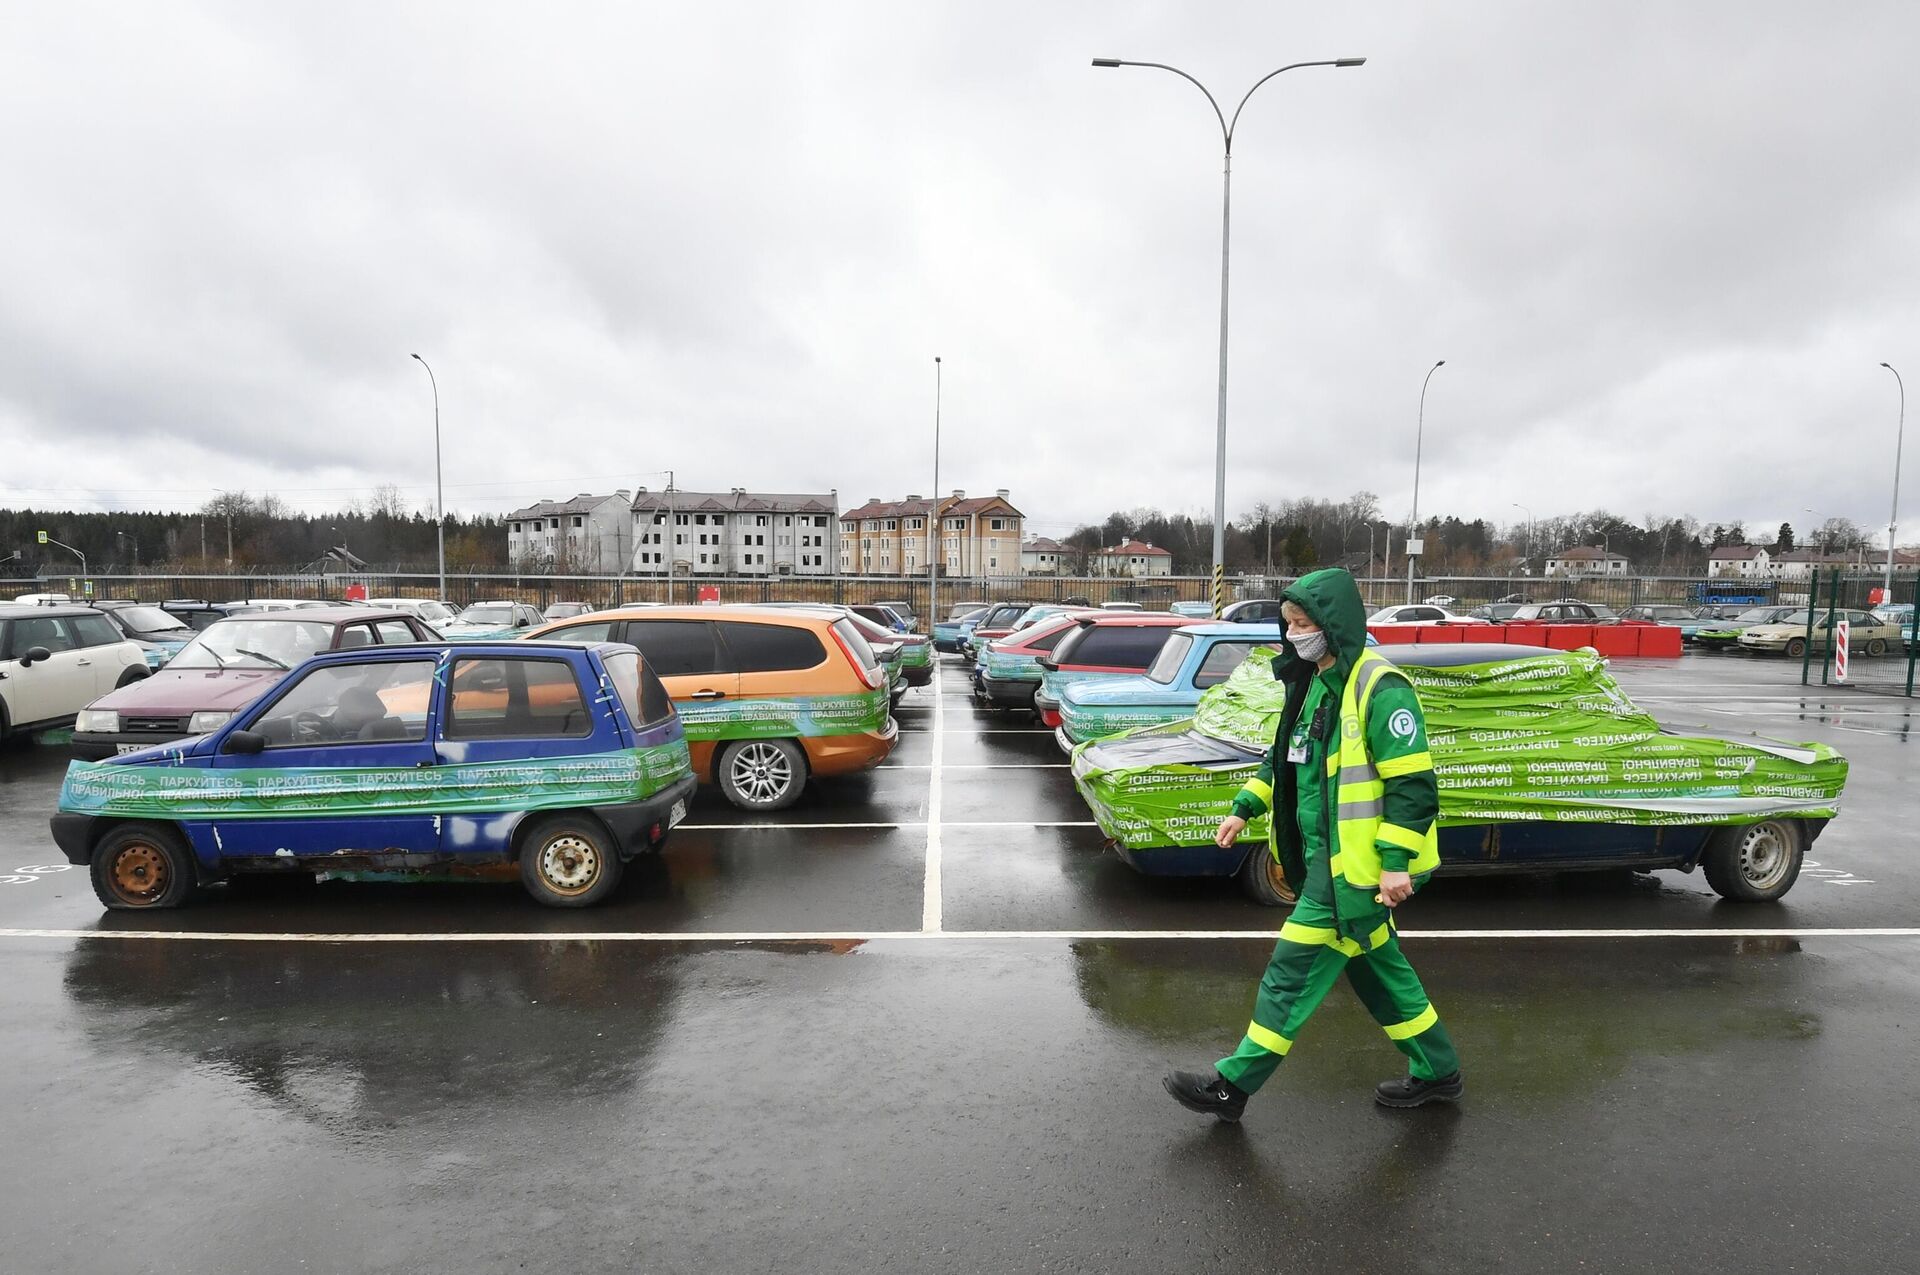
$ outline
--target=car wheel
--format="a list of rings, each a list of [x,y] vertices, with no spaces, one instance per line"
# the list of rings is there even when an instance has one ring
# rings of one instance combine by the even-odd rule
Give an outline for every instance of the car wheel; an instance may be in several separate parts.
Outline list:
[[[1792,658],[1800,658],[1805,654],[1807,646],[1805,639],[1801,638],[1795,638],[1789,640],[1785,648],[1785,654]]]
[[[537,902],[554,907],[585,907],[600,902],[617,887],[623,866],[613,840],[596,820],[569,815],[540,818],[523,835],[519,857],[522,882]]]
[[[150,672],[145,665],[128,665],[121,673],[116,683],[116,689],[123,688],[149,676]]]
[[[806,784],[807,770],[804,752],[794,741],[786,739],[735,741],[721,754],[718,764],[718,778],[723,793],[731,803],[742,809],[768,811],[785,809],[798,799]]]
[[[124,823],[113,826],[96,844],[91,855],[90,874],[97,897],[109,910],[135,910],[179,907],[193,892],[197,883],[196,867],[176,832],[162,825],[149,823]]]
[[[1867,655],[1874,657],[1884,656],[1887,651],[1887,642],[1883,639],[1876,638],[1868,641],[1865,648]]]
[[[1297,894],[1287,882],[1281,865],[1266,846],[1260,845],[1253,848],[1248,854],[1238,874],[1243,889],[1248,896],[1261,905],[1271,907],[1290,906],[1297,901]]]
[[[1724,828],[1714,834],[1701,860],[1708,884],[1716,893],[1730,900],[1746,902],[1772,901],[1783,896],[1797,879],[1804,853],[1804,838],[1797,822],[1785,819],[1771,819],[1755,823]]]

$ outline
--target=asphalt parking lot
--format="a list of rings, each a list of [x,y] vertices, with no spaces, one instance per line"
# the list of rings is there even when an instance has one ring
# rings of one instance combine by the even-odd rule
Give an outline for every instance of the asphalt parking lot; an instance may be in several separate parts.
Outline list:
[[[1620,682],[1663,721],[1836,744],[1853,762],[1845,806],[1788,898],[1769,906],[1729,905],[1683,873],[1438,880],[1402,914],[1406,946],[1459,1042],[1469,1089],[1462,1107],[1393,1114],[1370,1103],[1371,1086],[1401,1064],[1351,996],[1337,991],[1240,1127],[1219,1126],[1174,1107],[1158,1086],[1168,1065],[1204,1066],[1236,1042],[1279,918],[1224,881],[1149,881],[1104,851],[1048,732],[970,707],[956,666],[901,707],[902,742],[887,766],[862,779],[823,784],[782,816],[749,819],[704,791],[689,824],[602,909],[540,910],[513,884],[257,886],[170,914],[107,916],[46,835],[65,750],[49,744],[0,752],[0,1044],[10,1268],[33,1271],[186,1270],[840,1270],[1575,1269],[1911,1269],[1915,1211],[1904,1187],[1920,1127],[1901,1061],[1920,1016],[1920,873],[1912,862],[1914,705],[1852,690],[1803,690],[1784,662],[1693,656],[1677,662],[1615,662]]]

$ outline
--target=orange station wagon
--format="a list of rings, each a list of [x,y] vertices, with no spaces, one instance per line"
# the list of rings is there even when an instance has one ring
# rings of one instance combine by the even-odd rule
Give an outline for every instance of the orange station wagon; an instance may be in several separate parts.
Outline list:
[[[649,606],[604,611],[535,629],[527,641],[627,642],[640,650],[679,711],[697,777],[718,785],[732,804],[749,810],[776,811],[797,801],[811,776],[844,774],[871,769],[889,757],[899,733],[890,711],[887,675],[860,631],[847,618],[784,608]]]

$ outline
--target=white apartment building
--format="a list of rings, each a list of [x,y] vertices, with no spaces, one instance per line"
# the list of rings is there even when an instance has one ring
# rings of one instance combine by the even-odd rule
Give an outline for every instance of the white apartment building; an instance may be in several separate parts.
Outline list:
[[[1172,574],[1172,554],[1167,550],[1132,538],[1120,544],[1100,550],[1092,559],[1097,574],[1113,576],[1119,575],[1136,577],[1167,576]]]
[[[1549,577],[1625,576],[1630,573],[1630,562],[1626,557],[1594,547],[1582,546],[1561,551],[1558,555],[1549,556],[1544,566],[1544,576]]]
[[[565,502],[542,501],[507,514],[508,561],[514,565],[566,572],[593,573],[617,573],[627,559],[632,533],[628,491],[623,490],[604,496],[581,494]]]
[[[1064,570],[1063,561],[1070,559],[1071,551],[1050,538],[1035,536],[1021,545],[1021,570],[1026,575],[1060,575]]]
[[[1749,545],[1730,545],[1714,548],[1708,557],[1708,578],[1727,578],[1747,580],[1766,580],[1774,574],[1774,565],[1770,552],[1764,547]]]
[[[633,552],[631,570],[636,575],[666,575],[671,551],[674,575],[743,577],[766,576],[832,576],[838,498],[833,494],[756,493],[736,488],[724,493],[640,488],[630,504]]]

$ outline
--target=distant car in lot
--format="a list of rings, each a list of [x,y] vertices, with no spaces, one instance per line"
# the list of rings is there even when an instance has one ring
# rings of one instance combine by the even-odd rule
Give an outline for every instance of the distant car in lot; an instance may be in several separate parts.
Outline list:
[[[509,600],[477,602],[462,610],[455,619],[438,627],[441,635],[447,639],[459,641],[509,638],[539,627],[544,623],[539,613],[530,606]]]
[[[1267,599],[1246,599],[1231,604],[1224,609],[1220,617],[1223,621],[1235,623],[1280,623],[1282,601],[1277,598]]]
[[[403,613],[340,605],[289,612],[256,611],[227,618],[201,632],[157,674],[93,699],[77,714],[72,747],[76,755],[94,760],[214,731],[281,681],[291,668],[320,651],[439,640],[423,622]]]
[[[1511,623],[1567,624],[1595,626],[1618,625],[1619,617],[1604,605],[1571,600],[1523,605],[1507,619]]]
[[[1163,613],[1094,613],[1073,616],[1074,627],[1063,635],[1051,654],[1037,661],[1042,672],[1041,685],[1032,702],[1045,723],[1049,712],[1058,714],[1064,688],[1086,680],[1144,674],[1176,631],[1212,626],[1224,622],[1195,620]]]
[[[70,726],[78,712],[101,695],[146,678],[149,672],[143,650],[96,610],[74,605],[0,603],[0,740]]]
[[[575,601],[556,601],[548,605],[541,613],[543,620],[549,622],[575,618],[592,612],[593,607],[586,603]]]
[[[1809,635],[1808,611],[1801,609],[1781,617],[1775,622],[1746,628],[1738,637],[1739,649],[1756,652],[1781,653],[1791,657],[1799,657],[1807,652],[1824,653],[1832,647],[1832,626],[1825,610],[1814,614]],[[1899,626],[1881,620],[1865,610],[1845,610],[1837,612],[1836,619],[1843,618],[1849,623],[1848,649],[1877,657],[1904,646],[1904,638]]]
[[[1174,630],[1146,670],[1140,674],[1087,679],[1062,685],[1058,696],[1056,741],[1069,753],[1079,743],[1139,727],[1171,722],[1191,717],[1203,691],[1226,680],[1255,647],[1277,645],[1282,639],[1282,629],[1276,625],[1211,624]]]
[[[1523,603],[1500,602],[1480,605],[1465,613],[1475,619],[1502,624],[1513,618],[1522,609]]]
[[[1058,644],[1068,633],[1077,631],[1078,613],[1047,616],[1036,623],[996,641],[984,650],[974,678],[974,694],[979,700],[1001,709],[1025,710],[1034,708],[1036,691],[1042,676],[1041,661],[1054,652]]]
[[[1205,602],[1179,601],[1171,604],[1168,609],[1169,613],[1192,618],[1212,618],[1213,614],[1212,604]]]
[[[437,630],[443,625],[452,621],[455,615],[453,611],[437,600],[412,598],[369,598],[363,605],[373,608],[408,613]]]
[[[977,620],[963,641],[963,654],[977,657],[986,643],[1011,633],[1016,625],[1033,607],[1034,603],[1022,601],[999,603]]]
[[[1628,608],[1620,614],[1621,621],[1651,623],[1680,629],[1683,643],[1692,643],[1699,630],[1718,624],[1715,620],[1706,619],[1687,607],[1668,604],[1645,604]]]
[[[666,694],[632,648],[608,644],[574,647],[512,645],[371,647],[310,657],[234,720],[183,748],[150,749],[70,771],[50,825],[68,862],[87,867],[100,902],[113,911],[178,907],[200,886],[249,872],[308,873],[513,869],[536,901],[573,908],[600,902],[616,887],[627,859],[660,846],[685,814],[696,783],[680,723]]]
[[[1457,606],[1458,602],[1456,596],[1445,594],[1438,594],[1422,599],[1426,604],[1449,608]]]
[[[122,635],[140,645],[150,669],[158,669],[191,640],[195,631],[186,622],[157,606],[128,601],[115,600],[96,603],[96,609],[105,614]]]
[[[243,599],[242,604],[254,610],[268,612],[318,608],[336,606],[341,604],[318,599],[255,598]]]
[[[890,606],[882,604],[854,604],[845,608],[890,632],[897,633],[909,633],[912,629],[911,622]]]
[[[1100,604],[1099,609],[1110,611],[1124,611],[1137,612],[1145,609],[1142,603],[1131,601],[1108,601]]]
[[[1736,647],[1742,634],[1749,628],[1776,623],[1784,617],[1794,614],[1797,608],[1789,605],[1765,605],[1741,609],[1732,618],[1713,624],[1704,624],[1694,632],[1694,641],[1697,646],[1708,649],[1728,649]]]
[[[1434,625],[1475,625],[1485,623],[1481,618],[1456,613],[1438,605],[1422,603],[1420,604],[1389,606],[1375,612],[1367,618],[1367,626]]]
[[[889,609],[903,621],[907,627],[906,631],[911,631],[918,627],[918,618],[910,603],[903,600],[879,600],[875,605]]]
[[[986,603],[969,602],[955,605],[949,612],[947,620],[934,624],[932,634],[934,650],[947,653],[960,653],[965,622],[984,614],[988,608]]]
[[[813,777],[866,771],[887,759],[899,732],[888,711],[889,677],[852,616],[819,608],[675,606],[614,609],[544,627],[527,636],[534,641],[621,641],[638,648],[679,709],[699,781],[717,784],[730,803],[747,810],[776,811],[797,801]]]
[[[199,599],[167,599],[159,604],[161,609],[181,620],[197,631],[203,630],[220,620],[233,615],[253,612],[258,609],[245,603],[235,602],[211,602]]]

